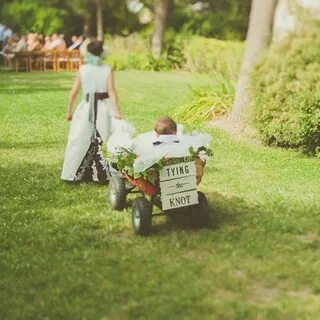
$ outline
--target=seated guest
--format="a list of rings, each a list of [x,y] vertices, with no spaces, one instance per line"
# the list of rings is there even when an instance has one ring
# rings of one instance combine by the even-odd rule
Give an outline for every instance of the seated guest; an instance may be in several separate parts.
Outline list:
[[[15,47],[13,51],[16,53],[18,52],[22,52],[27,50],[27,41],[26,36],[21,36]]]
[[[65,49],[65,43],[63,42],[64,40],[56,33],[54,33],[51,37],[51,44],[49,48],[51,50],[61,50]]]
[[[42,49],[43,49],[45,42],[45,35],[40,33],[39,35],[38,33],[38,39],[41,45]]]
[[[6,43],[6,39],[10,39],[13,35],[13,32],[11,28],[7,26],[5,26],[5,28],[3,32],[4,40],[5,44]]]
[[[52,45],[51,37],[49,35],[45,36],[44,44],[43,49],[43,50],[47,50],[46,51],[51,49],[51,43]]]
[[[6,42],[3,46],[0,52],[0,55],[3,56],[4,56],[4,55],[7,51],[9,46],[7,42],[7,38],[6,40],[5,38]]]
[[[72,45],[68,47],[68,50],[71,51],[77,49],[79,49],[81,44],[82,44],[83,40],[83,37],[82,36],[76,37],[78,36],[73,35],[71,39],[72,41]]]
[[[67,49],[67,45],[65,40],[64,39],[64,34],[60,33],[62,34],[59,34],[60,43],[57,49],[59,50],[63,50]]]
[[[12,60],[14,57],[14,50],[16,46],[16,43],[13,38],[6,38],[5,41],[5,45],[0,53],[1,56],[5,65],[7,65],[10,69],[12,66]]]
[[[19,39],[19,36],[15,33],[12,38],[8,39],[6,45],[0,53],[0,54],[3,58],[4,62],[8,65],[9,68],[13,68],[13,64],[12,63],[16,53],[20,52],[25,51],[27,47],[26,38],[27,37],[23,36]]]
[[[3,58],[5,53],[8,48],[7,41],[12,37],[13,33],[11,29],[5,25],[0,24],[0,50],[1,61],[3,61]]]
[[[5,40],[5,44],[2,49],[0,53],[1,55],[5,56],[7,54],[11,54],[16,45],[16,44],[13,38],[6,38]]]
[[[67,46],[66,45],[65,39],[64,38],[64,34],[60,34],[59,37],[60,41],[60,45],[58,46],[58,50],[65,50]]]
[[[30,52],[40,51],[42,48],[42,47],[37,34],[35,33],[33,33],[29,35],[28,44],[27,50]]]
[[[52,41],[51,42],[50,49],[53,50],[65,50],[67,46],[66,47],[66,42],[64,40],[64,35],[62,34],[58,35],[57,33],[54,33],[51,38]]]
[[[4,33],[5,27],[4,25],[0,23],[0,52],[3,48],[4,42]]]
[[[27,37],[27,45],[28,47],[30,43],[34,41],[33,40],[34,34],[31,32],[29,32],[26,37]]]

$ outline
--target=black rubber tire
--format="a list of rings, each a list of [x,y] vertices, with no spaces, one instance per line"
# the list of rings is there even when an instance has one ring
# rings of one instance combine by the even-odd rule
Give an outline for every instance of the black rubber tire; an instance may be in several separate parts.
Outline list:
[[[132,210],[132,223],[135,234],[143,236],[147,236],[151,233],[152,225],[152,212],[151,205],[145,197],[139,197],[133,201]]]
[[[210,224],[210,208],[206,197],[203,193],[198,191],[198,204],[190,208],[190,213],[192,226],[195,228],[199,228],[208,227]]]
[[[124,179],[119,176],[114,176],[110,178],[108,190],[108,197],[110,205],[113,209],[121,211],[124,209],[126,202],[127,191],[125,185]]]

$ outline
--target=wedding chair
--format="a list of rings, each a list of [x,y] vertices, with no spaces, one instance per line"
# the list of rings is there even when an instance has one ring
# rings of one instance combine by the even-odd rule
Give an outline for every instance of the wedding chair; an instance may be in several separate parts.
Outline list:
[[[69,51],[67,50],[59,50],[57,51],[56,52],[56,71],[58,72],[62,70],[70,70],[69,61]]]
[[[31,68],[31,56],[30,52],[16,52],[14,58],[13,57],[15,73],[16,72],[21,71],[25,71],[30,72]]]
[[[43,60],[43,70],[46,71],[49,69],[55,71],[56,71],[56,51],[54,50],[49,50],[44,53]]]
[[[82,59],[79,50],[71,50],[73,51],[69,51],[69,70],[71,71],[78,70],[80,66],[82,63]]]

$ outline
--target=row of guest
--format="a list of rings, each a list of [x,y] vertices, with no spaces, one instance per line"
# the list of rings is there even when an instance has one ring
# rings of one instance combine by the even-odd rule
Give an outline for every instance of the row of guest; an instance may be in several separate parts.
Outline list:
[[[27,51],[52,50],[63,50],[67,49],[67,46],[64,35],[55,33],[50,36],[45,36],[41,34],[31,33],[29,33],[27,37]],[[68,48],[68,50],[71,50],[78,49],[83,41],[83,37],[79,36],[73,35],[71,39],[72,43]]]
[[[57,35],[59,34],[55,33],[51,36],[45,36],[41,34],[34,33],[30,33],[26,36],[22,36],[20,37],[16,34],[14,34],[3,42],[3,47],[0,53],[0,63],[3,62],[10,68],[14,67],[12,63],[16,53],[23,52],[37,52],[53,50],[66,50],[67,46],[63,34]],[[72,44],[68,48],[69,51],[79,48],[83,41],[83,36],[72,36]]]
[[[11,38],[13,34],[13,32],[11,28],[10,27],[0,23],[0,50],[2,50],[4,45],[5,45],[7,39]]]
[[[21,36],[20,38],[17,34],[13,34],[10,38],[6,38],[5,44],[0,53],[3,55],[13,53],[21,52],[25,51],[32,52],[40,51],[57,50],[63,50],[67,49],[66,41],[63,34],[59,34],[55,33],[50,36],[45,36],[42,34],[30,33],[26,36]],[[72,38],[72,44],[67,48],[70,50],[78,49],[83,41],[83,37],[74,35]]]

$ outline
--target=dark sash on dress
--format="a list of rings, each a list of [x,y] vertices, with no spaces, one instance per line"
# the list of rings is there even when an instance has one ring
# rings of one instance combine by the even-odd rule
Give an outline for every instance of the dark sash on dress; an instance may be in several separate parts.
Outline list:
[[[90,110],[89,115],[89,121],[93,120],[93,125],[93,129],[90,146],[79,167],[75,176],[75,181],[96,182],[103,183],[107,181],[110,175],[109,172],[109,167],[102,153],[102,145],[103,141],[97,129],[96,125],[97,117],[98,101],[103,100],[109,98],[108,92],[104,92],[98,93],[97,92],[93,94],[93,110]],[[90,104],[90,94],[86,94],[85,98]],[[91,111],[93,115],[93,119],[91,120]]]
[[[103,100],[109,98],[109,94],[106,92],[95,92],[93,96],[93,103],[94,121],[94,126],[96,130],[97,109],[98,100]],[[90,102],[90,93],[86,94],[86,101],[89,102]]]

